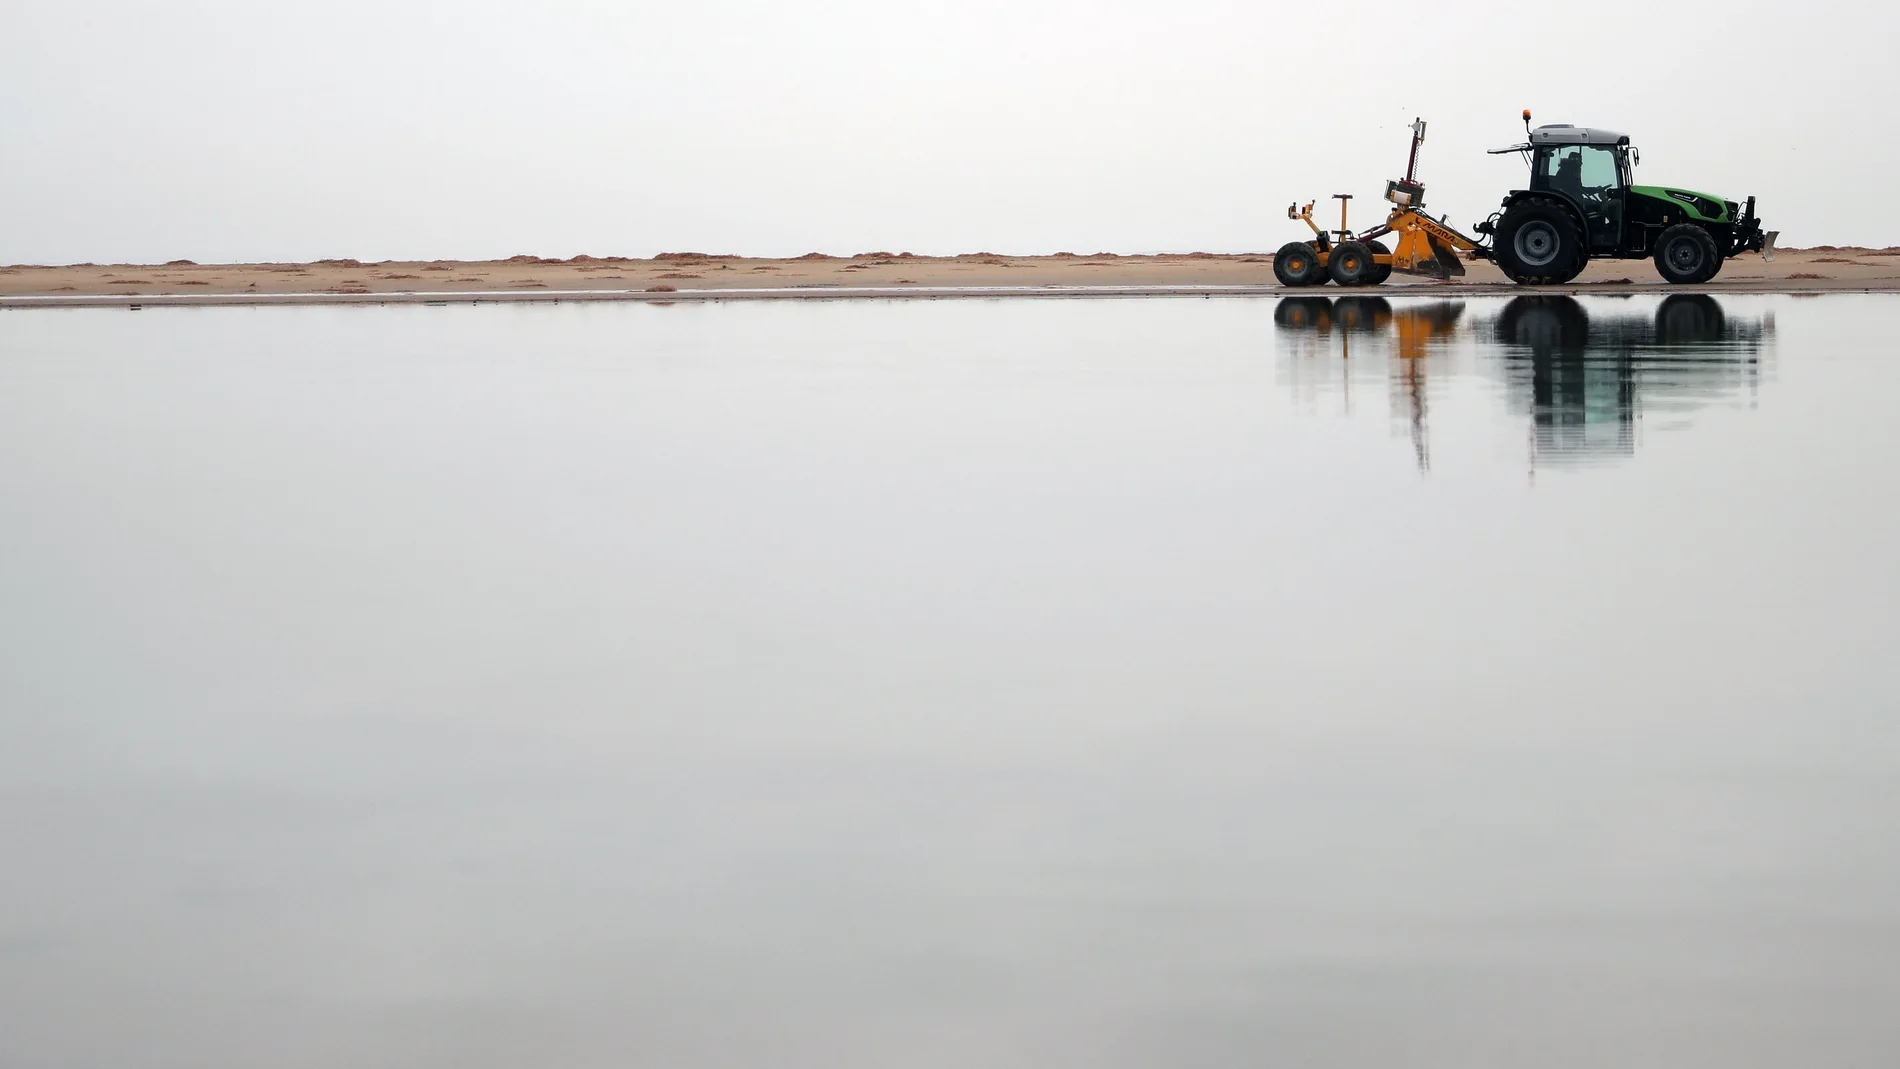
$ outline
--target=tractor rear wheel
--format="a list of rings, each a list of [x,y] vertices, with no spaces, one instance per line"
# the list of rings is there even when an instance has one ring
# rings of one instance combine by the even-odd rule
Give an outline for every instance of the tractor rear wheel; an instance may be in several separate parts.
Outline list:
[[[1334,282],[1343,287],[1348,287],[1369,284],[1376,270],[1370,248],[1357,241],[1344,241],[1334,248],[1329,259],[1328,272]]]
[[[1581,271],[1588,258],[1579,226],[1569,208],[1548,199],[1537,198],[1518,202],[1507,211],[1497,227],[1496,262],[1513,281],[1519,284],[1561,284],[1569,281]]]
[[[1375,260],[1375,265],[1372,273],[1367,280],[1367,284],[1374,285],[1382,284],[1391,276],[1393,269],[1391,263],[1379,264]],[[1391,251],[1383,241],[1374,240],[1367,243],[1369,249],[1376,254],[1389,256]]]
[[[1679,223],[1663,231],[1656,244],[1654,258],[1659,274],[1671,284],[1695,284],[1707,281],[1720,269],[1721,256],[1713,238],[1705,228],[1692,223]]]
[[[1292,242],[1283,246],[1275,256],[1273,264],[1274,274],[1283,286],[1301,287],[1324,282],[1326,276],[1316,249],[1308,242]]]

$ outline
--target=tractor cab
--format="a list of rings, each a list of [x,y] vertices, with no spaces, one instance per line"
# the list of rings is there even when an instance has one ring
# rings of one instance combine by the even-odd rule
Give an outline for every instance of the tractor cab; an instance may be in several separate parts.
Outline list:
[[[1576,207],[1586,223],[1588,242],[1593,252],[1616,251],[1623,243],[1625,196],[1631,184],[1631,169],[1639,156],[1628,135],[1612,131],[1559,124],[1542,126],[1530,132],[1530,142],[1517,150],[1528,154],[1531,166],[1529,191],[1560,195]]]

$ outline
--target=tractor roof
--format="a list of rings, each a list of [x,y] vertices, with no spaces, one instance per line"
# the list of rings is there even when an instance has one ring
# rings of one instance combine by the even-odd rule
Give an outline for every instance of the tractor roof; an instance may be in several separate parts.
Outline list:
[[[1549,124],[1537,128],[1530,133],[1530,142],[1533,146],[1556,145],[1629,145],[1630,137],[1620,132],[1562,124]]]

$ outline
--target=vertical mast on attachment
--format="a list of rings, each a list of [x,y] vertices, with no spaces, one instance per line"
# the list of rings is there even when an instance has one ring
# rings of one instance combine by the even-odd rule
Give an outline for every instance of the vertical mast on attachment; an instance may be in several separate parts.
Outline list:
[[[1412,128],[1412,141],[1405,181],[1407,185],[1416,185],[1416,170],[1420,148],[1425,138],[1426,124],[1421,118],[1415,118]]]

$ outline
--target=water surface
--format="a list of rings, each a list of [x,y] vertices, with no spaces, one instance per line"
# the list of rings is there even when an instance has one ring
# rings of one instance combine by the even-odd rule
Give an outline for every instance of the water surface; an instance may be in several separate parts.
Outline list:
[[[1900,583],[1891,297],[1673,299],[1145,300],[32,311],[0,317],[0,1066],[15,1067],[500,1066],[1889,1066],[1900,1053],[1900,732],[1892,618]]]

